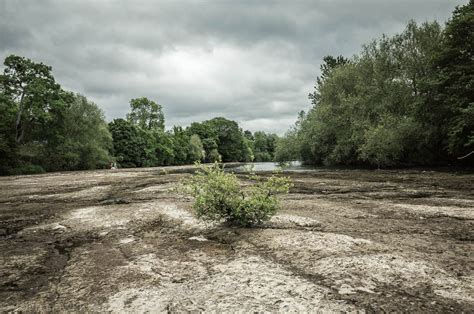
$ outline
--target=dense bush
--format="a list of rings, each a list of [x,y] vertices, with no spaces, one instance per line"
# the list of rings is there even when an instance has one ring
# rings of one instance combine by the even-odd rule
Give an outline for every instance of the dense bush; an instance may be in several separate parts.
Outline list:
[[[234,226],[248,226],[257,225],[267,220],[276,213],[280,206],[277,195],[288,193],[291,183],[290,178],[284,177],[272,176],[266,179],[256,176],[252,176],[251,179],[257,182],[243,188],[235,174],[226,172],[216,163],[212,166],[208,166],[197,164],[198,170],[184,185],[184,191],[188,194],[193,196],[195,200],[193,206],[196,211],[198,217],[210,221],[222,221]]]
[[[45,172],[45,171],[41,166],[29,164],[25,164],[17,167],[15,169],[11,169],[8,173],[10,175],[33,174],[40,174]]]

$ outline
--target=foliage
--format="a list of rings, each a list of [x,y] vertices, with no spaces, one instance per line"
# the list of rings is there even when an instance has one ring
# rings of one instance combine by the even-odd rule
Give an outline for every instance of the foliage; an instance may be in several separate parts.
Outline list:
[[[290,161],[301,160],[302,158],[303,149],[302,144],[303,140],[299,138],[300,135],[301,125],[306,118],[306,115],[304,111],[300,111],[296,123],[286,132],[284,136],[278,139],[275,147],[274,158],[275,162],[286,162]]]
[[[0,174],[7,174],[9,171],[17,166],[18,159],[17,157],[18,151],[18,147],[17,143],[15,139],[15,130],[14,130],[16,115],[16,107],[14,103],[7,97],[3,94],[0,94]]]
[[[208,122],[206,121],[201,123],[197,122],[193,122],[186,130],[189,135],[197,135],[201,139],[205,153],[205,161],[209,162],[213,162],[218,159],[214,159],[219,155],[217,151],[218,144],[217,143],[218,140],[216,132]]]
[[[453,13],[452,19],[447,23],[443,38],[443,44],[439,53],[435,58],[435,63],[437,74],[435,85],[437,89],[435,100],[437,104],[435,110],[431,112],[431,122],[435,122],[442,129],[446,139],[445,145],[449,154],[459,157],[467,155],[474,150],[474,31],[474,1],[470,0],[468,4],[457,8]]]
[[[243,188],[235,174],[226,172],[216,163],[212,166],[206,166],[196,163],[198,170],[195,175],[191,177],[184,187],[184,191],[194,197],[194,208],[198,216],[204,220],[215,221],[223,221],[231,225],[242,226],[248,226],[257,225],[269,219],[280,207],[277,195],[288,193],[291,183],[290,178],[273,176],[269,178],[265,179],[255,176],[251,178],[257,182],[249,186]]]
[[[342,56],[334,57],[330,55],[323,57],[323,62],[320,67],[321,72],[321,76],[316,79],[315,93],[310,93],[308,97],[312,100],[312,104],[317,104],[318,98],[318,89],[328,77],[332,71],[338,67],[348,64],[350,60]]]
[[[130,101],[131,112],[127,116],[127,120],[141,128],[145,130],[149,130],[156,129],[164,130],[164,115],[162,111],[162,106],[151,100],[145,97],[137,98]]]
[[[139,167],[144,165],[146,158],[145,152],[146,146],[146,142],[142,136],[139,128],[130,122],[123,119],[116,119],[109,123],[109,127],[113,140],[113,154],[121,165],[125,167]]]
[[[237,122],[220,117],[218,117],[205,122],[214,130],[217,138],[218,152],[222,157],[222,162],[239,161],[246,161],[246,149],[243,135],[237,123]]]
[[[209,162],[222,162],[222,157],[219,153],[217,149],[213,149],[209,151],[209,152],[206,156],[206,160]]]
[[[361,53],[351,59],[340,57],[325,57],[321,70],[321,76],[317,78],[314,92],[309,95],[312,107],[306,115],[300,116],[297,123],[278,143],[275,155],[278,162],[300,157],[305,163],[335,165],[366,165],[380,167],[396,166],[449,164],[455,162],[456,158],[473,150],[474,139],[473,130],[474,112],[472,87],[474,83],[474,69],[472,48],[473,36],[473,8],[472,1],[467,5],[457,9],[445,30],[437,22],[418,24],[412,21],[402,33],[390,37],[384,36],[363,46]]]
[[[41,63],[36,63],[29,59],[13,55],[9,55],[4,62],[4,73],[0,78],[2,93],[14,102],[16,106],[15,133],[15,138],[16,142],[20,143],[31,134],[36,124],[47,124],[51,118],[51,113],[58,104],[56,101],[59,97],[60,91],[60,87],[55,81],[50,67]]]
[[[28,164],[23,164],[9,170],[8,173],[10,175],[16,175],[35,174],[40,174],[45,172],[45,170],[40,166],[27,163]]]
[[[174,159],[174,163],[179,165],[188,163],[189,158],[190,144],[190,136],[180,127],[173,127],[173,143]]]
[[[194,134],[190,136],[189,143],[189,154],[190,160],[194,162],[203,160],[205,156],[205,151],[202,143],[200,137],[196,134]]]
[[[264,162],[273,161],[275,152],[276,144],[278,140],[278,136],[275,134],[268,134],[262,131],[258,131],[253,134],[253,145],[254,151],[255,161],[260,162]]]
[[[217,117],[210,120],[204,121],[201,123],[194,122],[185,130],[191,135],[195,134],[199,136],[202,141],[203,147],[205,151],[205,161],[210,162],[219,161],[221,160],[225,162],[238,161],[250,161],[253,153],[249,144],[238,125],[237,122],[220,117]]]
[[[173,139],[173,135],[168,132],[161,131],[157,131],[153,133],[155,140],[155,145],[154,150],[157,162],[157,165],[170,165],[174,164],[175,158],[175,154],[174,149],[175,145]]]
[[[297,139],[297,133],[290,130],[282,138],[278,140],[275,152],[274,161],[279,162],[285,162],[289,161],[300,160],[300,151],[299,143]]]
[[[462,164],[473,165],[474,149],[474,1],[470,0],[466,5],[457,8],[444,28],[435,22],[418,25],[412,20],[402,33],[391,36],[384,36],[363,46],[360,54],[350,58],[325,56],[313,91],[309,95],[311,106],[307,113],[301,112],[295,125],[282,137],[263,132],[242,131],[237,122],[220,117],[201,122],[193,122],[188,128],[174,127],[166,132],[164,123],[165,119],[161,105],[145,97],[132,99],[126,119],[116,119],[107,125],[102,110],[84,97],[62,89],[55,79],[50,66],[19,56],[11,55],[5,58],[3,72],[0,76],[0,174],[102,168],[115,159],[124,167],[156,166],[191,163],[197,160],[208,162],[287,161],[299,159],[306,163],[316,164],[385,167],[420,165],[424,166]]]
[[[91,169],[105,166],[110,159],[109,152],[111,144],[111,138],[102,112],[95,104],[88,102],[86,98],[63,90],[56,82],[52,74],[52,68],[42,63],[36,63],[29,59],[13,55],[6,57],[4,64],[5,68],[0,78],[0,174],[34,173],[46,171],[83,169]]]
[[[54,154],[57,160],[56,167],[65,170],[75,170],[104,168],[111,159],[109,152],[112,146],[112,138],[105,120],[103,111],[95,104],[89,101],[83,95],[74,95],[73,101],[65,111],[62,118],[64,127],[60,141],[54,150]]]

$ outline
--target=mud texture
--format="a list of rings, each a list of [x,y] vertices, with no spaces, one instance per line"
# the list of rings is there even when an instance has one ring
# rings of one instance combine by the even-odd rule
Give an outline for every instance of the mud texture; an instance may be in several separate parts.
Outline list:
[[[165,170],[160,168],[74,172],[0,178],[0,311],[49,312],[85,311],[90,312],[162,312],[205,311],[224,312],[275,311],[296,312],[332,311],[401,312],[472,312],[474,308],[474,239],[473,224],[474,214],[474,174],[435,171],[323,170],[287,173],[296,185],[282,200],[283,210],[264,226],[250,229],[232,228],[217,224],[206,224],[193,217],[190,199],[174,193],[173,188],[186,174],[190,167],[172,167]]]

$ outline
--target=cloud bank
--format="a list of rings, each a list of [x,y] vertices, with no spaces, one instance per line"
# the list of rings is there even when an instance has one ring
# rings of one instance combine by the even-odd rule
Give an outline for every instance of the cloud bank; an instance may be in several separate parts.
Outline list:
[[[361,45],[382,35],[401,32],[410,19],[420,22],[437,20],[442,24],[448,19],[456,5],[465,4],[460,0],[357,0],[269,1],[142,1],[84,0],[80,1],[58,0],[2,0],[0,4],[0,56],[3,60],[8,54],[16,54],[51,65],[56,79],[65,88],[83,94],[103,108],[108,120],[124,116],[129,109],[129,99],[137,97],[148,97],[160,103],[164,109],[167,126],[183,125],[217,116],[223,116],[238,121],[244,129],[269,131],[281,134],[295,121],[297,112],[311,107],[306,95],[312,90],[323,57],[329,54],[349,57],[359,52]]]

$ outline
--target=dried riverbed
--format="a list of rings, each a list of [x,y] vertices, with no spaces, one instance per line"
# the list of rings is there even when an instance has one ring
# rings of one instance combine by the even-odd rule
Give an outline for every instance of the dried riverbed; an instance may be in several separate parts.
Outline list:
[[[186,175],[186,167],[171,167],[127,170],[74,172],[0,178],[0,309],[4,311],[125,311],[129,312],[200,311],[234,312],[239,311],[381,311],[470,312],[474,307],[474,281],[473,264],[474,174],[427,171],[321,170],[288,173],[296,183],[290,194],[283,198],[283,210],[264,227],[249,229],[238,229],[202,223],[193,216],[189,199],[173,193],[173,187]]]

